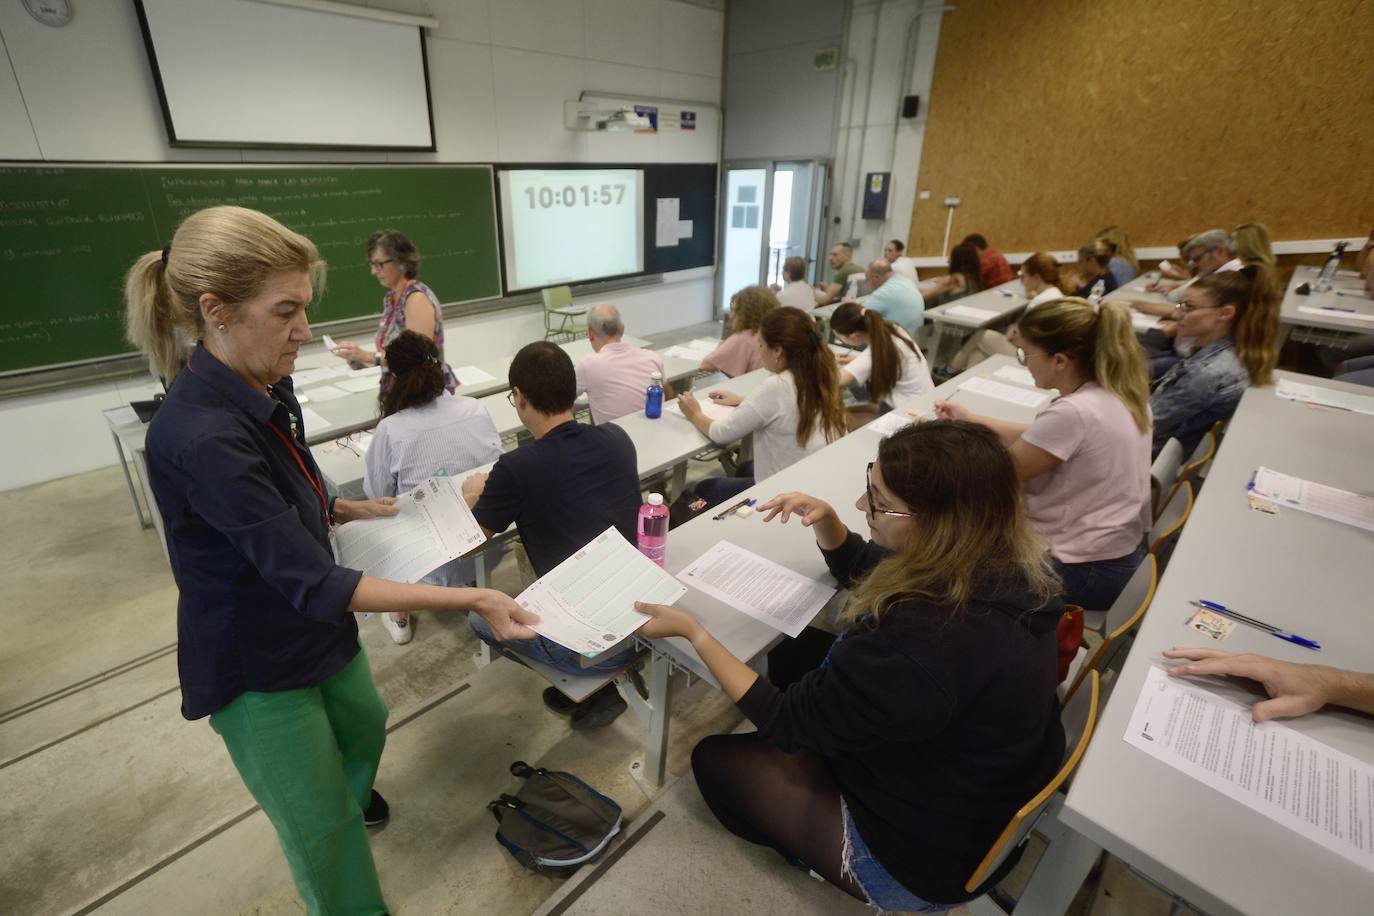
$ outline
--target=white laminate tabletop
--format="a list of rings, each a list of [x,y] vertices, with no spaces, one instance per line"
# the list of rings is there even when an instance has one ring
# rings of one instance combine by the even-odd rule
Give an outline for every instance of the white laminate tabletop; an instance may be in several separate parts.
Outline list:
[[[1284,295],[1280,309],[1280,323],[1301,326],[1374,334],[1374,321],[1344,316],[1354,313],[1374,316],[1374,300],[1364,297],[1364,285],[1358,276],[1352,276],[1350,272],[1340,271],[1333,280],[1332,289],[1324,293],[1297,294],[1296,288],[1303,283],[1315,284],[1321,268],[1301,266],[1295,269]],[[1317,312],[1299,311],[1304,308],[1321,310]]]
[[[1202,637],[1185,627],[1194,599],[1207,598],[1316,640],[1324,646],[1320,654],[1240,625],[1219,647],[1235,652],[1257,652],[1292,661],[1374,671],[1374,620],[1370,571],[1374,553],[1374,533],[1285,508],[1275,517],[1248,508],[1247,485],[1259,465],[1366,495],[1374,490],[1374,416],[1305,405],[1276,397],[1273,386],[1246,390],[1104,712],[1060,817],[1065,823],[1211,914],[1367,913],[1374,898],[1373,874],[1125,743],[1123,736],[1150,665],[1162,663],[1161,650],[1174,645],[1198,645]],[[1374,763],[1374,720],[1351,713],[1327,710],[1284,724],[1367,762]],[[1369,389],[1281,371],[1279,377],[1364,394]],[[1254,700],[1245,682],[1215,681],[1218,693]]]
[[[998,286],[969,295],[949,303],[925,310],[925,316],[934,322],[972,329],[982,328],[999,322],[1017,313],[1027,305],[1028,301],[1024,293],[1024,289],[1019,279],[1014,279]],[[985,315],[960,314],[961,309],[977,309]]]

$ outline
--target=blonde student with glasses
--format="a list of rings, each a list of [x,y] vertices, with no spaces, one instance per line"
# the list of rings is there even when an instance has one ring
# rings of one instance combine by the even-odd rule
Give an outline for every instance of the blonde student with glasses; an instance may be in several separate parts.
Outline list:
[[[1096,306],[1080,298],[1063,298],[1030,308],[1017,326],[1018,357],[1041,389],[1058,389],[1060,395],[1028,425],[976,415],[955,401],[936,401],[936,416],[984,423],[995,431],[1009,449],[1023,485],[1026,511],[1048,543],[1064,585],[1064,601],[1092,609],[1109,608],[1143,558],[1150,515],[1151,416],[1144,353],[1136,341],[1128,308],[1119,302]]]

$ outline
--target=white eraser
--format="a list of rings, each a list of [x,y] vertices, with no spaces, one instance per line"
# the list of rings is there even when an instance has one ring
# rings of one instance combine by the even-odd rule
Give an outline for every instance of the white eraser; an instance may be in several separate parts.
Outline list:
[[[742,506],[735,511],[736,516],[740,518],[746,518],[754,513],[753,507],[747,506]]]

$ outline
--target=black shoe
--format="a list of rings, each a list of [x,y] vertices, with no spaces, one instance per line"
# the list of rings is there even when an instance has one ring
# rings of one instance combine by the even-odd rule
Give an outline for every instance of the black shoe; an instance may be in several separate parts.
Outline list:
[[[569,698],[561,691],[555,687],[550,686],[544,690],[542,696],[545,706],[554,713],[570,717],[578,708],[578,704]]]
[[[611,723],[627,710],[628,705],[613,684],[598,691],[578,706],[571,716],[571,727],[575,730],[589,730],[603,727]]]
[[[377,791],[373,789],[368,807],[364,813],[364,822],[367,827],[379,826],[385,824],[389,818],[389,805]]]

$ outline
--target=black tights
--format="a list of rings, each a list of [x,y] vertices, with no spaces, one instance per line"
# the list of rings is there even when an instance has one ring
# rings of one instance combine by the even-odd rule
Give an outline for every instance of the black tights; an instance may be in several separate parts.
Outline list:
[[[866,897],[857,882],[842,873],[843,828],[840,793],[823,758],[808,751],[790,755],[760,738],[756,733],[709,736],[695,746],[692,757],[693,772],[701,794],[718,820],[731,832],[752,843],[770,847],[790,861],[802,863],[854,897],[866,902]]]

